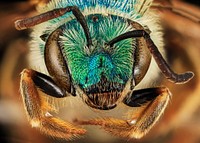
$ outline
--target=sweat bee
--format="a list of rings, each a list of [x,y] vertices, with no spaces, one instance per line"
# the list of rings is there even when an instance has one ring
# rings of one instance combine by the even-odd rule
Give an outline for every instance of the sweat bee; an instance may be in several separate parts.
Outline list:
[[[175,73],[167,63],[163,55],[163,38],[162,29],[159,23],[159,18],[154,11],[149,8],[154,0],[75,0],[53,0],[39,10],[40,14],[30,18],[21,19],[15,22],[16,29],[21,30],[33,27],[32,38],[30,45],[31,68],[24,69],[21,74],[20,89],[28,119],[31,125],[37,128],[42,132],[48,135],[59,138],[68,139],[85,134],[86,130],[80,127],[80,125],[96,125],[113,135],[126,138],[141,138],[148,132],[158,120],[168,104],[171,94],[167,87],[150,87],[152,83],[159,75],[159,70],[169,81],[179,84],[187,83],[194,76],[193,72],[187,72],[180,74]],[[126,119],[119,119],[111,117],[97,118],[87,120],[77,119],[76,124],[68,121],[63,121],[49,113],[54,110],[50,108],[48,104],[40,95],[41,90],[47,96],[55,98],[68,98],[73,96],[80,99],[88,106],[96,110],[111,110],[115,109],[122,104],[130,109],[135,107],[141,110],[134,114],[129,111]],[[149,88],[142,88],[147,84]]]

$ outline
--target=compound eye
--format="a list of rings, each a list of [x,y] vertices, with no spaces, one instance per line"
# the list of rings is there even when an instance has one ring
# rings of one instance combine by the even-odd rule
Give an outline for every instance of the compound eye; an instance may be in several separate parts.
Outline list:
[[[62,29],[60,28],[59,28],[51,33],[46,41],[44,54],[45,62],[47,69],[49,73],[60,86],[61,87],[63,87],[65,91],[66,91],[73,94],[72,83],[71,77],[66,60],[66,59],[63,54],[61,46],[58,41],[59,41],[59,37],[62,33]]]
[[[150,64],[151,60],[151,54],[147,46],[144,38],[142,36],[141,38],[137,38],[136,41],[136,47],[137,47],[134,54],[134,59],[135,63],[134,61],[133,74],[133,79],[135,83],[134,84],[136,85],[143,79],[146,74]]]

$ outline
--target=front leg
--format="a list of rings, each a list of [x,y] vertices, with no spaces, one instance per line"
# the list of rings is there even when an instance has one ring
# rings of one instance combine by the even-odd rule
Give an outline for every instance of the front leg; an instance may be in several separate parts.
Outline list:
[[[58,118],[52,116],[52,115],[48,112],[53,110],[53,109],[49,107],[47,103],[42,99],[38,92],[38,90],[40,90],[49,95],[54,97],[61,98],[66,96],[66,92],[59,88],[59,86],[48,76],[30,69],[24,69],[21,74],[20,89],[24,104],[27,114],[27,116],[32,126],[37,128],[42,132],[48,135],[55,137],[69,139],[85,133],[86,132],[85,130],[75,126],[68,122],[65,122]]]
[[[87,121],[76,121],[80,124],[87,125],[96,125],[100,126],[107,131],[113,135],[120,137],[129,138],[140,138],[144,136],[152,127],[157,121],[160,117],[164,111],[168,103],[171,94],[168,89],[164,87],[159,87],[161,88],[151,88],[133,91],[131,95],[125,99],[124,98],[124,103],[129,106],[134,107],[139,107],[137,113],[129,113],[128,118],[127,120],[123,120],[111,118],[95,119]]]

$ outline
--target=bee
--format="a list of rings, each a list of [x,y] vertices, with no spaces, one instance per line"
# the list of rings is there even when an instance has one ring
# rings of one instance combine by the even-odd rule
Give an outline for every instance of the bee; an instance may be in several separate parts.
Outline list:
[[[32,38],[30,45],[31,68],[24,69],[21,74],[20,89],[24,105],[30,124],[34,127],[38,128],[41,132],[54,137],[62,138],[67,140],[79,136],[86,134],[86,130],[79,125],[94,125],[99,126],[107,132],[115,136],[127,138],[141,138],[150,130],[160,117],[168,104],[171,94],[168,88],[163,86],[151,87],[153,81],[159,77],[160,70],[164,77],[170,81],[177,84],[184,84],[194,77],[194,73],[189,71],[181,74],[175,73],[167,63],[164,57],[163,46],[163,34],[158,15],[150,7],[154,0],[120,0],[116,1],[112,0],[75,0],[53,0],[39,10],[40,14],[30,18],[20,19],[15,22],[16,29],[21,30],[33,27]],[[81,99],[86,105],[96,110],[112,110],[122,104],[127,107],[142,109],[134,114],[129,111],[126,119],[119,119],[111,117],[97,118],[87,120],[77,119],[75,123],[63,120],[50,114],[52,110],[46,101],[41,97],[40,92],[43,92],[47,96],[55,98],[68,98],[74,96]]]

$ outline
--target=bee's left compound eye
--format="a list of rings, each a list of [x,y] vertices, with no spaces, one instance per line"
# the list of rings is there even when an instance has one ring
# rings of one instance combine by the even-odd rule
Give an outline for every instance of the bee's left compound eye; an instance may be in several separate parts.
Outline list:
[[[146,44],[145,43],[144,38],[137,38],[136,41],[137,46],[136,50],[134,54],[134,58],[133,73],[133,78],[134,82],[133,84],[137,85],[143,78],[147,72],[148,69],[151,61],[151,55],[149,50]]]

